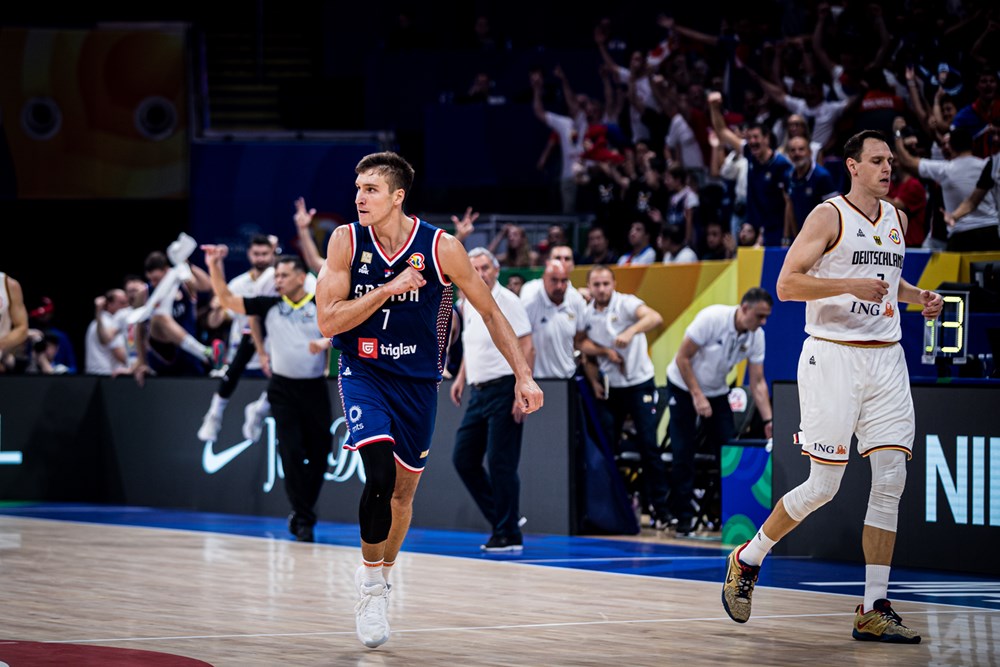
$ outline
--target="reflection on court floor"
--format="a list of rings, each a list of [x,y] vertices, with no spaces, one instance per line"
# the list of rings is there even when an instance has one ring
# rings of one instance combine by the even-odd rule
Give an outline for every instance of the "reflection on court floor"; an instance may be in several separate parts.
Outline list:
[[[535,565],[721,583],[727,549],[707,540],[691,540],[690,546],[679,540],[646,540],[525,534],[525,550],[519,554],[484,555],[478,547],[487,536],[477,533],[411,528],[403,551],[495,561],[513,561]],[[289,540],[285,519],[132,507],[62,504],[0,504],[0,514],[71,521],[199,531]],[[946,570],[918,570],[894,568],[889,594],[892,599],[958,605],[1000,610],[1000,580]],[[761,572],[759,585],[797,590],[862,596],[864,586],[864,565],[771,556]],[[320,522],[315,532],[318,544],[358,547],[357,526]]]

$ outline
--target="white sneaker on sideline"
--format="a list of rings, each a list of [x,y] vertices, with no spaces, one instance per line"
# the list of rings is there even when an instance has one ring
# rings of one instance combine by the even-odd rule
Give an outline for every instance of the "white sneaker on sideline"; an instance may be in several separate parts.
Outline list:
[[[242,428],[242,433],[245,438],[255,442],[259,440],[262,434],[263,428],[263,421],[267,414],[267,410],[261,409],[260,403],[259,399],[250,403],[245,407],[244,412],[245,419]]]
[[[387,617],[387,610],[390,586],[385,584],[366,585],[361,581],[363,564],[355,573],[355,582],[359,597],[355,607],[356,623],[356,634],[360,641],[369,648],[376,648],[384,643],[389,639],[390,629]]]
[[[218,438],[223,417],[222,411],[217,412],[210,409],[203,418],[203,422],[198,431],[197,436],[200,441],[207,442],[215,442]]]

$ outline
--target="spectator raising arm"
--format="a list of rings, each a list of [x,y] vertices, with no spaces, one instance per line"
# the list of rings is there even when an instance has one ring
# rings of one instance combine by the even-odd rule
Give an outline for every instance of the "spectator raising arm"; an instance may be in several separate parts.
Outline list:
[[[736,151],[742,151],[743,139],[726,125],[725,121],[722,114],[722,94],[716,91],[708,92],[707,101],[708,101],[712,126],[717,136],[726,144]]]
[[[944,211],[944,218],[950,228],[960,219],[976,210],[989,192],[995,186],[994,168],[996,156],[992,156],[986,163],[974,190],[959,205],[953,212]]]
[[[909,150],[904,141],[901,131],[905,125],[905,121],[901,118],[897,118],[893,124],[895,137],[894,142],[896,153],[896,159],[900,166],[915,174],[919,174],[919,166],[921,158],[913,155]]]
[[[453,214],[450,219],[455,226],[455,231],[454,235],[457,240],[463,243],[475,230],[474,222],[479,218],[479,212],[474,212],[470,205],[466,210],[464,216],[460,219]]]
[[[297,230],[299,245],[303,259],[310,271],[318,274],[324,263],[324,259],[319,252],[312,233],[311,224],[316,212],[315,208],[307,209],[304,197],[299,197],[295,202],[296,211],[293,217]]]

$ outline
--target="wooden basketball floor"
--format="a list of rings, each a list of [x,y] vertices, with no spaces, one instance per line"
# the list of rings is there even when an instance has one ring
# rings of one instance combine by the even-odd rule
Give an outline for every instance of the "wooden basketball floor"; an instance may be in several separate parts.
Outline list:
[[[151,651],[197,659],[215,665],[619,665],[975,665],[1000,665],[1000,581],[930,572],[893,603],[907,624],[922,631],[923,643],[917,646],[874,645],[851,639],[853,608],[860,600],[856,585],[846,595],[833,592],[849,578],[863,578],[863,569],[854,566],[846,576],[833,564],[812,564],[807,576],[827,591],[811,590],[777,579],[756,588],[753,618],[745,626],[732,623],[721,608],[720,595],[725,549],[703,541],[691,547],[653,535],[642,541],[528,537],[524,554],[517,559],[482,556],[474,545],[484,536],[457,534],[458,546],[437,548],[451,538],[442,531],[413,538],[418,552],[404,550],[392,574],[391,640],[379,649],[366,649],[355,639],[353,578],[360,550],[342,543],[352,539],[353,527],[320,528],[317,545],[290,542],[274,518],[258,536],[232,534],[203,524],[196,529],[158,528],[53,519],[5,508],[0,520],[0,665],[71,664],[37,660],[67,645]],[[17,661],[4,654],[18,644],[8,642],[43,642],[34,661]],[[764,569],[803,571],[804,563],[774,559]],[[972,604],[957,604],[948,591],[979,591]],[[589,551],[565,551],[572,540],[579,540]],[[431,550],[468,556],[429,554]]]

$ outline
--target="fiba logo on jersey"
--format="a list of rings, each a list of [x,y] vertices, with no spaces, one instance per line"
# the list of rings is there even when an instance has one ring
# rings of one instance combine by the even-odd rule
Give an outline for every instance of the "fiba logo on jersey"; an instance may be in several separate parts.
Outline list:
[[[900,235],[897,229],[893,229],[888,233],[888,237],[894,244],[899,245],[901,241],[900,239]]]
[[[358,355],[363,358],[378,359],[378,340],[373,338],[358,338]]]
[[[408,264],[418,271],[422,271],[425,266],[425,256],[421,253],[415,253],[410,256],[408,260]]]

